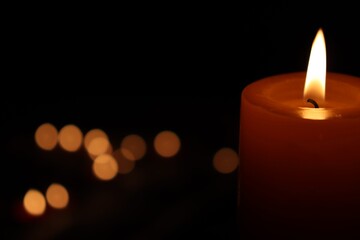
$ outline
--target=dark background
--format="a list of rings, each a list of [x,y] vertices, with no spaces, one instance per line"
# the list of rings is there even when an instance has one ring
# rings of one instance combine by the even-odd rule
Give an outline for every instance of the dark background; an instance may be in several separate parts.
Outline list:
[[[321,5],[259,3],[210,5],[164,4],[135,4],[131,6],[61,6],[67,10],[58,12],[52,8],[23,20],[13,17],[14,26],[6,37],[8,54],[4,65],[8,78],[1,105],[2,164],[0,209],[4,239],[72,239],[76,237],[110,239],[182,239],[190,237],[217,237],[221,239],[235,239],[239,237],[236,230],[237,172],[226,175],[218,173],[212,168],[212,159],[216,151],[224,146],[238,150],[240,95],[244,86],[260,78],[281,73],[306,70],[312,42],[319,27],[323,29],[327,46],[328,71],[360,76],[359,65],[360,50],[359,25],[357,6],[343,2]],[[103,128],[116,146],[126,134],[136,133],[144,137],[149,147],[147,154],[130,175],[120,176],[110,182],[99,182],[91,174],[89,162],[82,151],[73,154],[65,153],[58,148],[50,152],[39,151],[33,140],[34,131],[42,122],[53,122],[58,128],[71,122],[77,125],[85,132],[93,128]],[[53,181],[61,182],[69,188],[71,200],[70,205],[65,211],[48,210],[40,219],[24,219],[19,212],[23,195],[31,187],[43,190]],[[175,131],[182,139],[182,148],[177,156],[169,160],[158,157],[152,147],[152,140],[158,132],[167,129]],[[25,13],[27,6],[21,6]]]

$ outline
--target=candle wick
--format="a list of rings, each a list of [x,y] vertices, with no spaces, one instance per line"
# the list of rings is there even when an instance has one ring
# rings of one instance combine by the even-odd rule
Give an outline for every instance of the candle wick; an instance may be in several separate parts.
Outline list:
[[[309,102],[313,104],[314,106],[314,108],[319,108],[319,107],[316,101],[310,98],[306,100],[308,101],[306,102]]]

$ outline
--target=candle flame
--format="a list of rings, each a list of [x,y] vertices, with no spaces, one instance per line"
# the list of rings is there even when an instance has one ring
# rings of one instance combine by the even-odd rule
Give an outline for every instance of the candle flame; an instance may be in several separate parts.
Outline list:
[[[310,98],[316,101],[324,101],[325,99],[326,70],[326,49],[324,35],[322,29],[319,29],[315,38],[313,42],[309,60],[305,83],[303,96],[305,100]]]

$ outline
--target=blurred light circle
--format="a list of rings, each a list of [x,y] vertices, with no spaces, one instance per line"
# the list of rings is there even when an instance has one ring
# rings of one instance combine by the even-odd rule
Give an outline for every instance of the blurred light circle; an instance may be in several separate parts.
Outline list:
[[[213,159],[213,165],[215,169],[219,172],[224,174],[228,174],[234,172],[238,166],[239,164],[239,159],[238,155],[233,149],[229,148],[221,148],[221,149],[217,151]]]
[[[93,140],[97,138],[103,138],[108,139],[108,135],[103,130],[96,128],[97,129],[92,129],[88,131],[85,135],[84,140],[84,145],[87,150],[89,146],[92,141]]]
[[[80,148],[83,141],[83,135],[80,129],[76,125],[70,124],[65,126],[60,130],[59,135],[59,143],[61,147],[65,150],[70,152],[74,152],[78,150]]]
[[[106,181],[113,179],[117,175],[119,167],[117,162],[113,156],[109,154],[104,154],[99,156],[94,160],[92,168],[94,173],[97,178],[101,180]]]
[[[55,183],[52,183],[48,188],[46,192],[46,197],[47,201],[51,207],[58,209],[62,209],[66,207],[68,205],[69,201],[69,194],[67,190],[63,185]]]
[[[140,136],[135,134],[134,134],[126,136],[126,137],[122,140],[120,149],[125,158],[129,160],[135,161],[139,160],[144,157],[145,153],[146,155],[147,148],[145,140]]]
[[[44,123],[38,127],[35,133],[35,141],[39,147],[43,149],[44,150],[53,150],[56,146],[58,142],[58,132],[56,128],[53,124],[49,123]]]
[[[103,137],[97,137],[91,140],[87,149],[87,150],[91,155],[98,156],[107,152],[107,151],[110,147],[110,143],[108,139]]]
[[[163,131],[156,135],[154,142],[154,146],[155,150],[160,156],[169,158],[175,156],[179,151],[181,146],[181,142],[180,139],[177,134],[171,131]]]
[[[121,149],[118,149],[112,153],[113,156],[116,160],[118,164],[118,172],[121,174],[127,174],[131,172],[132,172],[135,167],[135,162],[126,158],[122,153]]]
[[[99,155],[106,154],[110,154],[110,156],[113,152],[113,148],[111,143],[109,142],[108,148],[107,149],[104,153],[96,155],[92,154],[89,152],[88,153],[89,157],[93,160],[95,160]]]
[[[28,190],[24,197],[23,202],[24,207],[27,212],[31,215],[35,216],[39,216],[43,214],[45,212],[46,208],[46,203],[44,195],[39,191],[35,189],[32,189]]]

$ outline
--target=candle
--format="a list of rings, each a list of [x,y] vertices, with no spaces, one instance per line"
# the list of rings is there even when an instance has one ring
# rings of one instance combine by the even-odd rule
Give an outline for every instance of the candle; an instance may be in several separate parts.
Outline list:
[[[268,77],[255,82],[244,88],[241,98],[240,130],[239,206],[240,234],[245,236],[269,238],[273,237],[289,239],[328,239],[336,236],[342,238],[359,236],[360,228],[360,78],[338,73],[326,73],[326,60],[325,41],[321,28],[314,39],[307,72],[290,73]]]

